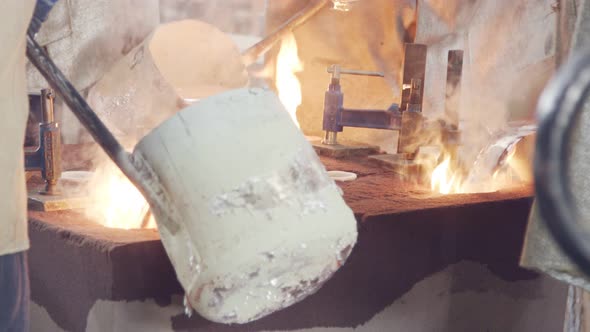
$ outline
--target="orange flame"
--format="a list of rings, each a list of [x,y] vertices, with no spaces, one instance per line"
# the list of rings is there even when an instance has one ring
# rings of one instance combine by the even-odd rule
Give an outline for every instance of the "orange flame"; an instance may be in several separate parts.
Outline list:
[[[497,169],[486,178],[476,178],[476,182],[466,174],[464,172],[457,163],[452,162],[451,154],[443,152],[444,157],[440,163],[434,167],[430,175],[430,183],[432,191],[442,194],[454,194],[480,192],[489,192],[512,186],[518,183],[523,183],[523,177],[529,170],[525,166],[521,165],[514,159],[516,149],[512,148],[501,164],[499,164]],[[475,163],[470,171],[478,167]]]
[[[91,182],[93,205],[91,209],[87,210],[87,214],[92,218],[106,227],[114,228],[129,229],[141,228],[144,218],[149,217],[146,228],[156,228],[156,224],[153,216],[149,214],[149,206],[145,199],[136,187],[124,176],[120,170],[113,165],[109,164],[98,168]]]
[[[295,73],[303,71],[303,66],[298,57],[298,53],[297,44],[293,34],[289,34],[282,39],[279,52],[277,56],[275,75],[275,82],[278,92],[279,98],[289,113],[295,124],[300,128],[296,115],[297,107],[302,103],[301,85]]]
[[[459,170],[452,168],[451,157],[452,156],[448,155],[444,157],[442,162],[435,167],[430,176],[431,190],[443,194],[461,193],[465,191],[463,191],[462,184],[463,180]]]

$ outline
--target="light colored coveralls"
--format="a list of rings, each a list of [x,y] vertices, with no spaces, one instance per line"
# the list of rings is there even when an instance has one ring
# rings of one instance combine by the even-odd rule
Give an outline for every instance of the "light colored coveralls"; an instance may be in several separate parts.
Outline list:
[[[27,227],[26,205],[27,201],[24,171],[24,154],[23,150],[25,131],[28,114],[28,104],[25,68],[25,34],[31,18],[35,2],[34,0],[5,0],[0,3],[0,81],[0,172],[1,176],[0,181],[0,331],[28,331],[28,312],[29,294],[26,252],[29,246]]]
[[[26,250],[29,245],[27,234],[26,217],[26,205],[27,199],[24,172],[24,154],[23,150],[25,129],[28,115],[28,106],[27,89],[25,73],[25,35],[34,7],[34,0],[11,0],[0,3],[0,14],[4,17],[0,19],[0,54],[0,142],[1,146],[0,155],[0,200],[0,255],[10,254]]]

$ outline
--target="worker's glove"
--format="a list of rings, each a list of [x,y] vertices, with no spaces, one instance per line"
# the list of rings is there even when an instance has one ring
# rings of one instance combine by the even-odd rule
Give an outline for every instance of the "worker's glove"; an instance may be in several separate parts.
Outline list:
[[[33,15],[29,28],[28,32],[33,35],[37,33],[40,29],[43,23],[47,18],[50,11],[58,0],[37,0]]]

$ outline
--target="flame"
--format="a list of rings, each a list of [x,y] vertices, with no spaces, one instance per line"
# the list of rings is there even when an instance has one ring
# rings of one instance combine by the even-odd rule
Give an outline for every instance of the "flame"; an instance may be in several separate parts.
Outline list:
[[[275,75],[275,82],[278,92],[278,96],[298,128],[300,127],[296,115],[297,107],[302,103],[301,85],[295,73],[303,71],[303,66],[298,57],[298,53],[297,44],[293,34],[291,33],[282,39],[280,49],[277,57]]]
[[[476,169],[479,171],[483,170],[483,173],[476,172],[474,177],[468,177],[461,168],[457,162],[453,162],[452,154],[443,151],[444,160],[434,167],[430,175],[431,190],[441,194],[454,194],[480,192],[491,192],[512,186],[518,183],[527,182],[523,178],[523,174],[526,174],[528,170],[526,166],[520,165],[514,156],[517,149],[512,148],[498,167],[491,173],[489,173],[489,177],[479,178],[476,174],[488,174],[488,170],[475,163],[471,166],[470,171]]]
[[[91,186],[92,190],[91,195],[94,205],[91,209],[87,210],[87,214],[95,220],[106,227],[114,228],[129,229],[141,228],[144,218],[147,216],[149,220],[146,228],[157,228],[153,215],[147,215],[149,212],[149,206],[145,199],[139,191],[122,173],[119,169],[110,164],[99,167],[95,173],[94,177],[91,181]]]
[[[435,167],[431,174],[430,180],[431,186],[431,190],[442,194],[461,193],[463,192],[462,187],[462,178],[457,170],[452,167],[451,156],[447,154],[444,158],[442,162]]]

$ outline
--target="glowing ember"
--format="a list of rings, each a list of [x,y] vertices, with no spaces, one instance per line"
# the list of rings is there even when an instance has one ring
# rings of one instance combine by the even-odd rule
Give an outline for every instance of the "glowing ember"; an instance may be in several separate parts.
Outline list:
[[[156,228],[156,224],[153,216],[149,212],[149,206],[142,195],[132,183],[124,176],[120,170],[113,165],[109,164],[98,168],[93,179],[91,181],[91,194],[95,205],[91,209],[87,210],[87,214],[95,220],[107,227],[115,228],[130,229],[141,228],[145,218],[149,218],[145,228]]]
[[[299,127],[296,115],[297,108],[302,102],[301,85],[295,73],[303,71],[303,66],[298,57],[298,53],[297,44],[293,34],[288,34],[281,42],[281,46],[277,57],[275,75],[275,82],[278,92],[279,98],[291,116],[295,124]]]

